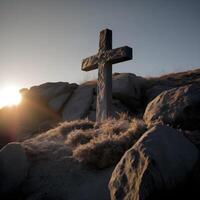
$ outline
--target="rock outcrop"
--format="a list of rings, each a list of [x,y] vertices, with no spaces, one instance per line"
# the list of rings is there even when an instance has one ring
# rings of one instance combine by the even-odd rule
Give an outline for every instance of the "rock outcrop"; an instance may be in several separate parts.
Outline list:
[[[68,102],[65,106],[62,113],[62,116],[64,120],[68,120],[69,121],[79,119],[86,117],[90,109],[90,107],[93,101],[93,97],[94,89],[96,86],[96,84],[92,82],[89,82],[81,85],[77,88]]]
[[[77,88],[77,84],[70,84],[67,82],[54,82],[56,83],[49,82],[51,83],[46,83],[38,86],[34,86],[32,87],[26,92],[27,96],[34,98],[39,99],[46,101],[48,101],[56,97],[57,97],[62,94],[72,93],[74,89],[76,89]],[[28,91],[28,95],[27,93]]]
[[[87,117],[91,120],[95,120],[96,116],[96,80],[79,85],[72,83],[64,82],[46,83],[41,85],[32,87],[29,89],[22,89],[21,91],[23,98],[21,105],[13,108],[4,108],[0,110],[0,129],[1,137],[3,138],[1,146],[11,141],[16,141],[16,138],[22,140],[47,130],[53,127],[58,123],[64,120],[70,120],[79,119]],[[113,99],[112,116],[115,117],[121,112],[126,113],[131,116],[142,116],[145,109],[146,109],[146,114],[148,112],[146,108],[147,104],[163,92],[171,89],[192,84],[200,85],[200,69],[185,72],[170,74],[164,76],[152,78],[147,78],[139,77],[133,74],[128,73],[118,74],[117,73],[113,75]],[[198,128],[199,120],[198,118],[194,116],[187,122],[188,118],[184,113],[185,118],[181,122],[180,128],[191,129],[189,124],[195,117],[195,126],[193,125],[194,129]],[[157,112],[155,108],[152,109],[148,117],[145,113],[145,120],[149,125],[154,122],[150,119],[153,112]],[[176,122],[173,122],[173,126],[178,127],[179,125],[176,118]],[[188,106],[187,106],[186,110],[191,110]],[[3,137],[9,134],[9,138]],[[10,123],[16,125],[11,127]],[[195,108],[195,112],[197,112],[196,107]]]
[[[200,129],[200,87],[197,85],[193,84],[171,89],[163,92],[150,102],[147,106],[144,115],[144,119],[148,126],[151,126],[155,124],[160,123],[169,124],[175,127],[190,130]]]
[[[68,101],[71,96],[71,93],[65,93],[67,94],[62,94],[56,97],[55,97],[49,101],[48,105],[53,111],[57,113],[61,112],[61,110],[66,102]]]
[[[129,73],[113,74],[113,89],[112,116],[117,117],[99,124],[95,124],[96,110],[96,81],[91,81],[78,85],[65,82],[47,83],[27,89],[21,90],[23,101],[19,106],[4,108],[0,110],[0,147],[11,141],[20,141],[20,143],[11,143],[0,150],[0,199],[38,200],[42,199],[99,200],[119,199],[136,200],[194,199],[190,190],[192,186],[198,187],[200,183],[200,167],[199,163],[200,133],[200,69],[185,72],[176,73],[154,78],[143,78]],[[186,191],[189,195],[185,196]]]
[[[109,185],[112,200],[120,200],[125,199],[138,200],[155,199],[153,198],[161,199],[171,191],[184,184],[192,174],[199,157],[199,153],[195,146],[191,143],[178,131],[166,126],[156,126],[146,132],[132,148],[126,152],[116,167],[112,175]],[[162,194],[160,198],[158,194]]]
[[[121,74],[115,74],[113,77],[113,97],[117,98],[118,99],[123,103],[131,110],[137,112],[139,112],[139,109],[141,109],[144,102],[141,100],[144,99],[143,88],[144,88],[147,81],[144,78],[136,76],[136,75],[128,73],[123,73]]]

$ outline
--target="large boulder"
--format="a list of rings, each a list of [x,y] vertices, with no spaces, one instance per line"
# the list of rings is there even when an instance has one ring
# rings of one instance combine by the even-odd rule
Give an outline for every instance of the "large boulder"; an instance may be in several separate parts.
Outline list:
[[[200,129],[200,87],[197,85],[193,84],[171,89],[163,92],[149,103],[146,108],[144,115],[144,119],[148,126],[151,126],[155,124],[160,123],[169,124],[175,127],[179,127],[183,129],[193,130],[198,129]]]
[[[38,86],[34,86],[29,89],[31,90],[25,91],[25,95],[29,97],[43,100],[48,102],[50,100],[53,98],[58,96],[62,94],[71,93],[77,88],[77,84],[70,84],[67,82],[49,82]]]
[[[21,143],[10,143],[4,147],[0,150],[0,197],[8,196],[14,194],[19,188],[21,184],[22,184],[26,177],[28,172],[28,168],[29,164],[24,150],[20,144]]]
[[[86,82],[78,87],[74,92],[71,97],[68,101],[64,108],[62,112],[62,118],[69,121],[79,119],[86,117],[89,111],[93,101],[94,94],[94,90],[96,86],[96,83],[92,82]]]
[[[164,91],[171,89],[172,89],[172,87],[168,85],[156,85],[147,90],[146,91],[145,95],[147,102],[150,102],[152,100]]]
[[[199,157],[199,153],[195,146],[191,143],[178,131],[169,127],[160,125],[148,130],[132,148],[125,153],[113,172],[109,185],[112,200],[123,200],[121,199],[134,200],[159,199],[163,199],[163,197],[186,182],[190,177],[194,169]]]
[[[53,98],[53,99],[50,100],[48,104],[50,108],[54,111],[58,113],[60,110],[61,112],[61,110],[66,102],[68,101],[71,96],[71,93],[65,93],[67,94],[62,94],[58,96]]]
[[[70,84],[66,82],[56,82],[54,83],[47,83],[37,86],[32,87],[29,89],[21,89],[20,91],[23,96],[22,101],[19,106],[9,108],[5,108],[0,110],[0,116],[1,120],[0,125],[0,131],[1,135],[13,135],[20,140],[27,137],[27,135],[32,135],[41,133],[43,130],[42,125],[48,121],[51,129],[50,121],[53,125],[63,120],[60,113],[65,104],[68,100],[72,94],[75,89],[77,88],[77,84]],[[10,124],[14,124],[11,127]],[[47,125],[45,129],[47,131]],[[16,141],[15,139],[10,141]]]
[[[128,73],[121,73],[123,74],[119,74],[113,75],[113,79],[112,84],[113,82],[113,88],[112,90],[113,96],[121,101],[131,109],[131,110],[136,111],[137,111],[138,107],[141,107],[143,94],[143,90],[142,90],[145,85],[146,82],[144,78],[136,76],[136,75]]]

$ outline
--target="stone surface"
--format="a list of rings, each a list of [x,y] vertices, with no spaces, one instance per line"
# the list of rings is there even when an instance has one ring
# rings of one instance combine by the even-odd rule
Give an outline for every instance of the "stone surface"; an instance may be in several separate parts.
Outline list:
[[[98,73],[97,92],[97,102],[96,115],[96,119],[98,122],[102,121],[106,119],[111,115],[112,95],[112,64],[113,64],[121,62],[132,59],[132,49],[129,47],[123,47],[115,49],[112,49],[112,31],[107,29],[100,31],[99,50],[99,51],[97,55],[87,58],[82,61],[82,70],[85,71],[89,71],[97,68],[99,69]]]
[[[43,100],[48,101],[53,98],[59,96],[61,94],[71,93],[77,86],[77,84],[70,84],[66,82],[51,82],[53,83],[49,82],[51,83],[47,83],[37,86],[31,87],[30,90],[26,91],[26,96],[34,97],[39,98]]]
[[[27,178],[22,187],[22,191],[27,200],[39,200],[43,199],[46,200],[50,199],[69,200],[109,200],[109,195],[108,184],[113,168],[108,168],[104,170],[96,170],[92,168],[89,168],[83,165],[79,162],[74,159],[72,155],[72,149],[65,143],[66,137],[63,133],[68,131],[58,127],[49,131],[48,133],[44,133],[39,136],[33,138],[24,142],[23,145],[26,150],[28,156],[31,164],[28,178]],[[86,130],[91,128],[91,123],[89,126],[85,125],[78,124],[76,121],[77,125],[77,129],[83,126]],[[73,122],[69,122],[68,124],[73,124]]]
[[[171,89],[172,89],[172,87],[167,85],[156,85],[146,91],[146,97],[148,102],[150,102],[152,100],[164,91]]]
[[[20,144],[21,143],[10,143],[4,147],[0,150],[0,178],[1,176],[0,183],[0,197],[7,196],[8,196],[16,192],[25,179],[27,175],[28,171],[28,168],[29,164],[24,150]]]
[[[158,96],[150,102],[146,108],[144,115],[144,119],[148,126],[152,126],[154,124],[159,123],[170,124],[176,127],[179,127],[183,129],[193,130],[196,129],[200,129],[200,87],[196,85],[187,85],[185,86],[184,86],[165,91]]]
[[[5,112],[0,112],[0,119],[5,118],[3,125],[5,128],[0,127],[0,132],[3,131],[7,133],[14,132],[13,134],[19,139],[27,138],[26,135],[32,136],[36,134],[40,134],[43,129],[41,127],[44,122],[50,122],[54,125],[59,122],[63,120],[60,113],[63,108],[65,103],[71,95],[77,86],[77,84],[70,84],[66,82],[57,82],[53,83],[47,83],[37,86],[31,87],[31,89],[22,89],[21,91],[23,98],[21,104],[15,108],[5,109]],[[14,124],[11,128],[10,124]],[[53,126],[49,126],[50,129]],[[6,110],[10,110],[9,112]]]
[[[72,120],[80,119],[86,117],[89,111],[91,104],[92,106],[94,87],[95,89],[96,85],[97,84],[89,82],[79,86],[74,92],[69,100],[65,106],[62,113],[62,118],[69,121]]]
[[[136,200],[157,199],[161,199],[174,189],[185,183],[192,174],[199,157],[199,153],[196,147],[179,132],[172,128],[165,126],[156,126],[146,132],[132,148],[125,153],[113,172],[109,185],[112,200],[119,199],[117,200],[126,199]]]
[[[30,179],[27,179],[24,185],[23,189],[28,200],[54,199],[65,200],[103,200],[109,200],[109,191],[107,186],[113,169],[99,170],[86,169],[80,163],[76,162],[69,157],[71,156],[62,156],[62,158],[55,160],[51,160],[39,161],[36,165],[31,168],[31,172]],[[58,155],[57,151],[54,154]]]
[[[143,88],[145,87],[146,81],[145,79],[137,76],[133,74],[127,73],[123,73],[121,74],[117,74],[113,76],[113,97],[114,97],[120,100],[126,105],[133,111],[137,111],[141,107],[143,103],[142,100],[144,99],[143,96]]]
[[[58,96],[53,98],[53,99],[50,100],[48,104],[51,109],[56,112],[59,112],[67,101],[71,97],[71,93],[65,93],[67,94],[62,94]]]

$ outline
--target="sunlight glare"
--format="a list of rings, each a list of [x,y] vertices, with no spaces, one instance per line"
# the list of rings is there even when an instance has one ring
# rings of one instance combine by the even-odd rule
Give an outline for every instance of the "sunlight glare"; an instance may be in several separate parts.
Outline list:
[[[8,87],[3,88],[5,89],[0,90],[0,108],[7,106],[11,106],[18,105],[21,101],[22,97],[19,91],[19,88],[15,86],[10,86]]]

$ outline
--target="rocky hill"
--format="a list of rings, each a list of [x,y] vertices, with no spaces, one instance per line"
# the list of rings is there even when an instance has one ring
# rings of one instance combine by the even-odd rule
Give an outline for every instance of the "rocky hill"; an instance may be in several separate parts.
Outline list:
[[[23,101],[19,106],[0,110],[0,139],[2,147],[0,151],[0,172],[1,176],[0,187],[0,195],[2,199],[17,199],[38,200],[43,199],[96,200],[123,200],[188,199],[197,199],[200,195],[198,189],[200,178],[199,152],[200,142],[200,69],[150,78],[139,77],[133,74],[113,74],[113,118],[99,124],[95,124],[96,102],[96,81],[90,81],[80,85],[65,82],[47,83],[27,89],[22,89]]]

